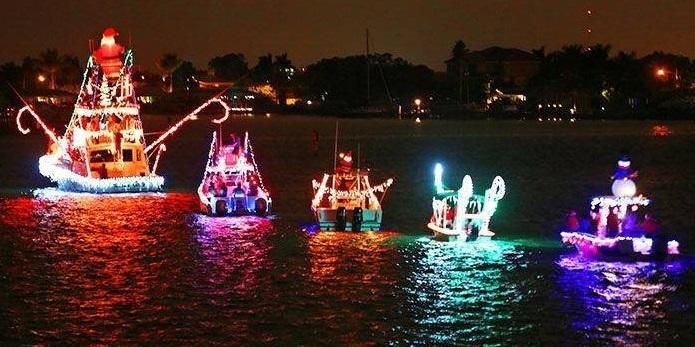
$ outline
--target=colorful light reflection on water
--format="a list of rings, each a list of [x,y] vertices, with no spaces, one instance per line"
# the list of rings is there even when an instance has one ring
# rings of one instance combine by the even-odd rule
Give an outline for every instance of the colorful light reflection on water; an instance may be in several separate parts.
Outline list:
[[[428,238],[419,238],[415,244],[418,251],[408,255],[408,261],[412,267],[407,279],[408,306],[414,309],[417,337],[412,342],[417,344],[431,341],[447,344],[465,343],[476,344],[501,342],[513,335],[515,330],[524,330],[524,325],[512,325],[505,327],[512,319],[512,307],[518,304],[523,297],[517,283],[506,281],[506,273],[514,270],[519,266],[518,259],[524,254],[513,243],[492,241],[482,239],[478,242],[443,242],[433,241]]]
[[[300,230],[296,221],[237,218],[211,218],[195,213],[199,205],[195,194],[135,194],[108,196],[61,193],[48,188],[30,196],[0,197],[0,340],[6,344],[28,343],[83,344],[236,344],[306,345],[327,344],[502,345],[529,344],[560,345],[674,343],[691,339],[695,274],[690,262],[630,265],[589,263],[561,253],[575,253],[574,249],[557,248],[558,243],[539,243],[531,240],[475,242],[436,242],[425,236],[425,231],[364,233],[307,233]]]
[[[562,255],[557,262],[561,272],[558,277],[559,290],[563,298],[563,309],[572,316],[572,327],[583,334],[588,341],[600,342],[615,345],[641,345],[648,341],[653,343],[682,336],[690,329],[685,321],[681,327],[667,323],[680,314],[688,314],[692,309],[692,303],[682,294],[683,277],[693,261],[687,258],[666,262],[606,262],[592,261],[577,255]]]

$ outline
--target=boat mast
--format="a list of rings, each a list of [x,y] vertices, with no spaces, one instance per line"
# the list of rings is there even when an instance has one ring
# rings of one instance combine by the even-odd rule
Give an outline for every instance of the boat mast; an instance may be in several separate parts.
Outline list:
[[[219,153],[220,150],[222,145],[222,123],[224,122],[221,122],[217,125],[219,125],[219,132],[218,130],[219,135],[218,139],[216,152]]]
[[[338,128],[339,124],[337,120],[336,122],[335,132],[334,153],[334,166],[331,185],[331,186],[334,192],[335,188],[335,178],[337,166],[337,158],[338,138]]]
[[[361,193],[361,189],[360,162],[360,144],[358,141],[357,158],[357,192]],[[365,199],[367,199],[367,197],[365,197],[360,200],[360,208],[363,208]]]
[[[338,121],[336,121],[335,132],[334,152],[334,167],[333,169],[334,173],[337,168],[337,158],[338,138],[338,129],[339,125]]]
[[[366,105],[367,113],[369,109],[370,97],[370,61],[369,40],[369,30],[367,27],[366,32],[366,52],[367,72],[366,76],[367,80],[367,92]]]

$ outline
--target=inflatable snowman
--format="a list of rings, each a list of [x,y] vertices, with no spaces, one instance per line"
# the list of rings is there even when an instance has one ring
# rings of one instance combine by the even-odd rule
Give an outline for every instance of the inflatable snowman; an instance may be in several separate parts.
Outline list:
[[[632,179],[637,177],[637,172],[632,170],[629,156],[623,154],[618,161],[618,165],[612,177],[613,181],[612,190],[613,195],[617,197],[633,197],[636,193],[636,185]]]

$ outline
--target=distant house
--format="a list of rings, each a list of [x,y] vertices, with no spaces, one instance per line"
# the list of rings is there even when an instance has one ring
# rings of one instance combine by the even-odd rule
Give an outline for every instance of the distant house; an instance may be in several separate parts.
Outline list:
[[[34,89],[30,90],[22,91],[20,93],[26,102],[34,105],[38,103],[49,104],[55,106],[65,106],[74,104],[77,96],[76,94],[64,90],[44,89]]]
[[[465,58],[465,63],[477,73],[485,76],[490,80],[494,80],[498,84],[512,85],[518,87],[525,87],[533,76],[538,73],[540,66],[540,61],[536,56],[529,52],[514,48],[505,48],[494,46],[485,49],[468,53]],[[447,72],[454,75],[458,73],[458,65],[456,61],[450,59],[445,62],[447,66]]]
[[[134,84],[136,97],[139,103],[142,105],[152,104],[157,102],[166,95],[164,88],[155,81],[151,81],[137,82]]]
[[[206,76],[198,78],[199,88],[204,89],[223,89],[228,88],[234,86],[234,82],[228,80],[224,80],[213,76]]]

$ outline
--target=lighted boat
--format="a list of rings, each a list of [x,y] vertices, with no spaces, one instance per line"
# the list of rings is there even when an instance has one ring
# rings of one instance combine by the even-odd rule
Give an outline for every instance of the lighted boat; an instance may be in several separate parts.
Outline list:
[[[222,138],[215,132],[212,137],[209,154],[203,178],[197,192],[199,197],[202,212],[214,216],[230,216],[253,215],[264,217],[270,213],[272,202],[269,192],[265,187],[255,159],[253,148],[247,132],[242,140],[232,134],[230,142],[224,145]]]
[[[637,195],[636,185],[633,179],[637,177],[637,173],[631,170],[629,157],[623,155],[618,162],[618,168],[613,176],[612,195],[595,197],[591,200],[589,218],[582,223],[574,210],[568,214],[566,230],[561,233],[562,242],[569,245],[574,245],[583,256],[597,258],[627,260],[633,259],[638,260],[679,254],[679,243],[675,240],[669,240],[656,221],[648,212],[642,214],[640,209],[650,205],[651,201],[641,194]]]
[[[339,153],[339,163],[332,174],[325,173],[320,181],[313,180],[314,196],[311,203],[311,208],[315,219],[318,223],[320,230],[329,231],[379,231],[381,227],[383,214],[381,204],[389,188],[394,181],[391,177],[381,184],[373,186],[370,181],[368,174],[369,170],[353,169],[352,164],[352,153]]]
[[[30,112],[50,139],[51,143],[48,153],[39,159],[39,172],[57,184],[61,190],[100,193],[155,191],[162,190],[164,178],[155,174],[155,167],[150,168],[148,154],[145,150],[145,140],[139,112],[139,107],[134,91],[132,78],[133,52],[116,43],[117,32],[109,27],[103,33],[100,46],[90,54],[73,113],[63,136],[58,136],[51,130],[44,123],[28,105],[21,109],[17,116],[17,125],[21,132],[26,134],[30,131],[21,127],[20,118],[24,112]]]
[[[434,234],[435,239],[446,241],[457,240],[474,240],[480,237],[490,238],[496,234],[489,229],[491,218],[494,214],[498,205],[498,201],[505,196],[505,181],[499,176],[495,177],[490,188],[485,191],[484,195],[477,195],[473,193],[473,185],[471,177],[467,175],[463,178],[462,185],[458,190],[450,190],[445,188],[442,181],[443,169],[442,164],[436,164],[434,171],[435,187],[435,195],[432,202],[433,214],[427,226]]]
[[[186,122],[196,119],[199,112],[211,104],[219,102],[225,109],[225,118],[229,116],[231,108],[219,98],[221,94],[212,98],[165,131],[154,141],[147,146],[140,116],[140,109],[133,85],[133,51],[116,43],[117,31],[111,27],[103,32],[100,46],[89,55],[81,86],[71,118],[63,135],[59,136],[49,128],[27,103],[18,113],[16,119],[18,129],[26,135],[30,130],[21,126],[21,117],[25,112],[31,115],[49,138],[50,142],[48,153],[39,158],[39,172],[57,184],[60,189],[68,191],[99,193],[146,192],[163,190],[164,178],[156,174],[159,158],[166,148],[162,142],[179,129]],[[155,151],[156,157],[151,167],[150,160]]]

